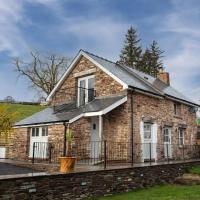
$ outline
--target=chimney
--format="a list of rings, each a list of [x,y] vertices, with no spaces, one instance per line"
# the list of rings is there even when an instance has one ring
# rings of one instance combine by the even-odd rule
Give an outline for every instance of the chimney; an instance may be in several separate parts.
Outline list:
[[[162,81],[168,85],[170,85],[170,80],[169,73],[168,72],[164,72],[164,69],[162,68],[161,67],[158,73],[157,78],[158,78]]]

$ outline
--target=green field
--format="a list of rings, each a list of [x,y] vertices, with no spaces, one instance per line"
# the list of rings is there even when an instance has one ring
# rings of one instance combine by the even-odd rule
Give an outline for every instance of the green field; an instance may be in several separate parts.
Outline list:
[[[151,188],[138,190],[137,191],[125,193],[117,195],[110,196],[106,197],[98,198],[98,200],[200,200],[200,185],[189,186],[171,185],[164,185],[162,186],[156,186]]]
[[[4,103],[0,103],[0,106],[6,106],[10,112],[17,112],[16,122],[17,121],[19,121],[29,116],[30,116],[35,113],[40,111],[45,108],[45,106],[35,105],[28,105],[18,104]]]

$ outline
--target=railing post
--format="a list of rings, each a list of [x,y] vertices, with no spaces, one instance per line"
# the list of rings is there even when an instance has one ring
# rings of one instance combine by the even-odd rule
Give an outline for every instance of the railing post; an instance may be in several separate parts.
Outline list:
[[[185,155],[184,148],[185,148],[183,144],[182,148],[183,160],[185,163]]]
[[[167,142],[167,161],[169,165],[169,144]]]
[[[106,169],[107,165],[107,142],[108,141],[104,140],[104,169]]]
[[[32,154],[33,152],[32,157],[32,163],[34,164],[35,151],[35,141],[33,144],[33,150]]]
[[[151,143],[149,143],[149,147],[150,157],[150,166],[151,164],[151,159],[152,161],[151,154],[151,150],[152,152],[151,147]]]
[[[52,146],[53,145],[49,144],[49,163],[51,163],[52,151]]]

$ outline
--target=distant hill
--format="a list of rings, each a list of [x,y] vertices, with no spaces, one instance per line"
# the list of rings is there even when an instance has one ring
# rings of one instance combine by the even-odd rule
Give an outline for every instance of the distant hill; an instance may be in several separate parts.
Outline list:
[[[7,106],[9,111],[12,112],[17,112],[17,117],[16,122],[21,120],[34,114],[35,113],[40,111],[44,109],[45,107],[46,109],[46,106],[36,105],[21,104],[13,103],[0,103],[0,106],[4,106],[5,104]]]

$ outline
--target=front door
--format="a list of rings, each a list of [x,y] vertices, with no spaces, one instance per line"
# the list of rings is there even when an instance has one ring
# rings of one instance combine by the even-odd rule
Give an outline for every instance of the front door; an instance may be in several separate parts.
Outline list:
[[[144,123],[143,130],[143,142],[142,146],[143,160],[149,161],[150,160],[155,159],[156,155],[156,143],[154,143],[153,136],[153,124],[151,123]]]
[[[90,154],[91,158],[99,158],[101,151],[101,144],[99,132],[99,118],[97,117],[92,117],[91,120],[91,140],[90,144],[91,148],[91,152]]]
[[[30,142],[29,157],[33,157],[33,148],[34,150],[34,157],[37,158],[47,158],[48,148],[48,127],[46,126],[42,127],[35,127],[31,128],[30,137]]]
[[[172,147],[171,138],[171,134],[172,130],[171,132],[171,127],[165,127],[164,130],[164,154],[165,158],[171,158],[172,156]]]

